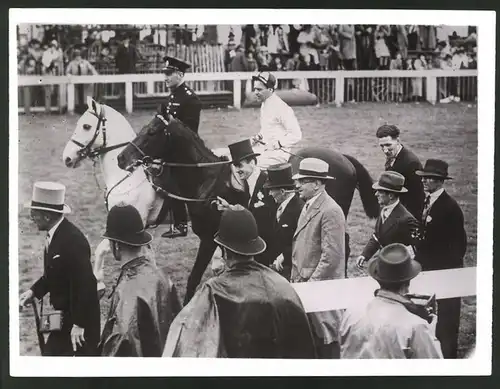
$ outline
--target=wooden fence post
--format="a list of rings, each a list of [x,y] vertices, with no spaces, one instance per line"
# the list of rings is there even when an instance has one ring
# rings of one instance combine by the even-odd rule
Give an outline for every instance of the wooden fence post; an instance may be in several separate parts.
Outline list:
[[[24,106],[25,114],[29,114],[31,109],[31,102],[32,104],[31,97],[31,86],[24,86],[26,87],[23,87],[24,98],[23,96],[24,102]]]
[[[237,109],[241,109],[241,80],[239,79],[234,79],[233,82],[233,106]]]
[[[431,75],[426,77],[426,93],[427,101],[431,103],[431,104],[435,104],[437,100],[437,77]]]
[[[335,78],[335,102],[337,105],[341,105],[344,101],[344,90],[345,86],[344,77],[342,74],[338,74]]]
[[[130,114],[133,110],[133,84],[130,80],[125,83],[125,98],[126,112]]]
[[[67,99],[68,109],[68,113],[74,113],[75,109],[75,84],[74,84],[70,82],[70,83],[67,84]]]

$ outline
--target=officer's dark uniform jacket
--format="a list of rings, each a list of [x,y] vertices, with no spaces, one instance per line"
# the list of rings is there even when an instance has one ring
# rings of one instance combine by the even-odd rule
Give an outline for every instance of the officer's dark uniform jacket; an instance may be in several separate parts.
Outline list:
[[[198,133],[201,109],[201,101],[192,89],[190,88],[183,82],[173,90],[167,99],[166,108],[167,108],[167,112],[190,128],[194,132]]]

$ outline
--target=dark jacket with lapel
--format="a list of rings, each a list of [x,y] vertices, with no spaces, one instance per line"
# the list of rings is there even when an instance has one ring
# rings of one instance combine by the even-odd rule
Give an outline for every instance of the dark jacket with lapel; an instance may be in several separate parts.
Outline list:
[[[290,275],[292,263],[292,256],[293,236],[295,232],[300,214],[304,205],[304,201],[300,198],[298,194],[295,194],[283,210],[279,220],[274,219],[274,236],[271,243],[271,251],[270,253],[271,261],[273,261],[282,253],[284,258],[283,265],[284,269],[283,274],[287,276],[284,278],[290,278]]]
[[[402,174],[405,178],[405,187],[408,191],[408,192],[400,196],[400,201],[406,208],[417,220],[421,220],[421,217],[424,205],[425,197],[423,185],[419,176],[415,174],[415,170],[422,170],[421,162],[415,154],[403,146],[395,160],[392,167],[388,169]]]
[[[73,323],[85,329],[84,335],[87,343],[97,344],[100,334],[100,311],[96,279],[93,273],[90,258],[91,253],[89,244],[86,238],[79,229],[68,220],[64,219],[55,231],[47,252],[44,256],[44,274],[32,287],[35,296],[39,299],[50,292],[50,302],[54,309],[64,311],[63,331],[71,331]]]
[[[424,270],[436,270],[462,267],[467,244],[467,239],[464,227],[464,219],[462,211],[456,201],[445,191],[437,199],[432,205],[424,222],[423,221],[424,238],[417,247],[416,258],[421,264]]]
[[[417,241],[417,237],[419,229],[419,223],[405,207],[400,202],[392,211],[387,220],[382,224],[382,220],[380,215],[376,222],[374,234],[376,239],[372,236],[361,254],[367,259],[370,259],[380,248],[393,243],[400,243],[406,245],[415,245]]]

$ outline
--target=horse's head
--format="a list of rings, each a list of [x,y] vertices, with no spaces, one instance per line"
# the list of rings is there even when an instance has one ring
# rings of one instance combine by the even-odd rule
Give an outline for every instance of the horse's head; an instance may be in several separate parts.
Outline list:
[[[131,170],[136,162],[147,156],[154,160],[160,158],[170,162],[195,162],[196,156],[194,155],[193,138],[197,136],[191,130],[176,119],[171,120],[168,122],[165,118],[167,114],[159,112],[153,119],[142,128],[136,138],[127,145],[118,156],[118,166],[122,169]]]
[[[63,152],[63,161],[67,167],[77,168],[82,160],[89,156],[95,149],[103,146],[105,142],[105,133],[103,130],[106,122],[104,106],[89,97],[87,101],[88,108],[78,121],[75,129]]]

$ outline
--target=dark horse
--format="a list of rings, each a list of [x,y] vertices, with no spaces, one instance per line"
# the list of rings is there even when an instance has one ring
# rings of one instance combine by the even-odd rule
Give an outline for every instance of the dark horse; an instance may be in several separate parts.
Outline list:
[[[218,196],[223,197],[232,183],[232,171],[229,163],[219,163],[225,159],[218,157],[207,147],[199,136],[175,119],[168,123],[160,113],[142,128],[137,138],[123,150],[118,157],[118,164],[121,169],[129,169],[138,161],[147,156],[154,159],[161,158],[166,164],[167,182],[175,182],[176,194],[191,199],[204,199],[205,201],[187,201],[193,231],[201,240],[194,266],[188,279],[185,304],[191,299],[217,247],[213,239],[219,225],[220,213],[210,202]],[[300,159],[306,157],[315,157],[325,160],[330,165],[330,174],[336,178],[328,183],[326,189],[329,194],[339,204],[347,218],[355,188],[358,188],[365,212],[369,218],[376,218],[380,209],[373,193],[371,176],[361,163],[354,158],[329,149],[321,148],[305,148],[289,159],[296,172]],[[168,166],[169,163],[187,164],[188,166]],[[199,163],[208,165],[194,166]],[[347,240],[346,251],[349,252]]]

